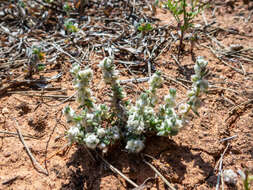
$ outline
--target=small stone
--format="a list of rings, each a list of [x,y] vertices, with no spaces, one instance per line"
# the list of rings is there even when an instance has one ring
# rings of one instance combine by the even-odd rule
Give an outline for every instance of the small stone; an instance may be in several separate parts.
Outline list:
[[[4,114],[8,114],[9,112],[8,108],[6,107],[5,106],[2,110],[3,115]]]
[[[224,170],[223,172],[223,176],[224,180],[227,184],[234,185],[236,185],[237,181],[237,177],[238,177],[236,173],[231,169],[227,169],[229,170]]]
[[[238,51],[243,49],[243,46],[239,44],[231,44],[230,46],[230,50],[233,51]]]
[[[11,154],[10,152],[6,152],[5,154],[4,152],[4,157],[8,157],[12,155]]]

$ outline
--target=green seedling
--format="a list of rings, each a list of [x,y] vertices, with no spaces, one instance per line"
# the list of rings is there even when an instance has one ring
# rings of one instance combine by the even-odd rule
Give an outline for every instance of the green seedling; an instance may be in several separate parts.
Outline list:
[[[149,23],[143,23],[139,25],[138,30],[144,33],[145,33],[152,30],[153,28],[151,24]]]
[[[244,172],[240,170],[238,170],[238,172],[240,175],[243,182],[243,184],[244,190],[250,190],[250,184],[253,180],[253,175],[250,174],[249,171],[245,170],[247,171]]]
[[[69,33],[72,34],[70,33],[75,33],[79,31],[78,26],[77,28],[77,24],[74,24],[72,21],[68,20],[64,23],[65,30]]]
[[[71,3],[65,2],[63,8],[67,15],[69,15],[70,11],[73,10],[72,6],[69,4]]]
[[[42,50],[41,47],[34,46],[31,48],[27,48],[27,55],[29,59],[29,61],[27,69],[24,71],[28,73],[28,78],[31,78],[33,74],[39,71],[41,71],[45,69],[45,65],[41,63],[45,58],[45,54]]]
[[[180,42],[178,50],[179,50],[178,55],[179,55],[183,48],[183,42],[184,36],[186,31],[193,27],[193,21],[196,16],[206,7],[206,3],[202,3],[198,0],[169,0],[163,4],[168,9],[169,9],[178,24],[178,27],[180,31]]]

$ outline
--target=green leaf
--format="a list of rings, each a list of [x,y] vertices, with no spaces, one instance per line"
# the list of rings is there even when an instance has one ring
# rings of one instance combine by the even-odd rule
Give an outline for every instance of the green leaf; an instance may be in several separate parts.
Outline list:
[[[179,132],[178,129],[171,129],[170,134],[172,136],[176,136],[178,133]]]
[[[195,115],[196,114],[199,118],[200,117],[199,113],[196,111],[198,110],[196,110],[191,107],[191,109]]]
[[[139,31],[143,32],[147,32],[153,29],[150,23],[144,23],[140,24],[140,26],[138,28]]]
[[[45,69],[45,64],[38,64],[37,67],[38,71],[41,71]]]
[[[76,116],[73,118],[75,122],[81,121],[83,118],[84,117],[77,115],[79,116]]]

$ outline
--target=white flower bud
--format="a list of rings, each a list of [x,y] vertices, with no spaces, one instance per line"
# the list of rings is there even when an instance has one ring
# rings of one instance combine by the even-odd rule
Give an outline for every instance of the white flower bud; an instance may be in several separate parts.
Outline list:
[[[244,172],[243,171],[239,169],[238,171],[237,169],[237,171],[240,176],[241,180],[244,180],[242,181],[246,180],[246,176]]]
[[[115,127],[110,128],[110,132],[112,133],[112,139],[114,140],[118,140],[120,138],[120,134],[119,130],[117,126],[113,126]]]
[[[201,67],[197,64],[194,65],[194,70],[196,75],[199,76],[201,75]]]
[[[182,103],[184,104],[180,104],[178,107],[178,113],[182,115],[188,112],[188,111],[190,107],[190,105],[186,103]]]
[[[99,138],[101,138],[105,136],[106,134],[106,130],[104,128],[100,128],[98,129],[97,130],[97,134]]]
[[[106,148],[106,144],[104,143],[100,143],[98,146],[99,149],[104,150],[102,149]]]
[[[78,136],[80,133],[80,131],[78,127],[74,126],[72,126],[67,132],[67,137],[70,142],[72,142],[76,141]]]
[[[169,94],[165,96],[164,99],[166,103],[169,107],[174,107],[176,105],[175,98],[173,97]]]
[[[145,146],[142,140],[138,140],[132,139],[128,141],[126,147],[125,147],[129,152],[138,153],[142,150],[143,150],[144,146]]]
[[[197,57],[197,61],[196,59],[197,64],[200,64],[198,65],[202,68],[201,69],[206,67],[206,66],[208,63],[209,62],[205,60],[204,57],[201,56]]]
[[[103,78],[106,84],[110,84],[112,85],[116,84],[118,77],[119,72],[114,68],[113,61],[111,57],[106,57],[100,62],[99,66],[101,69],[103,73]]]
[[[74,116],[75,116],[75,112],[74,111],[70,106],[66,106],[63,110],[63,113],[66,118],[67,122],[68,122],[72,121]]]
[[[92,133],[88,133],[87,135],[86,133],[86,136],[84,140],[88,148],[95,149],[97,145],[99,142],[99,140],[96,135]]]
[[[190,97],[194,96],[195,95],[195,91],[191,90],[187,91],[187,96]]]
[[[147,105],[147,102],[142,99],[140,99],[136,101],[136,106],[140,108],[141,108]]]
[[[179,129],[183,127],[183,121],[181,119],[177,119],[175,125],[175,126]]]
[[[144,122],[141,120],[128,120],[127,124],[127,128],[129,132],[136,134],[140,134],[144,132],[145,128]]]
[[[93,75],[93,71],[89,68],[90,69],[86,69],[78,72],[78,74],[81,80],[85,80],[90,81],[92,79]]]
[[[80,65],[78,64],[74,64],[76,65],[73,65],[71,70],[69,71],[73,74],[71,75],[75,75],[73,76],[77,75],[77,73],[78,73],[80,69]]]
[[[94,116],[94,114],[87,113],[89,114],[86,115],[86,119],[89,120],[93,120]]]
[[[151,90],[157,88],[158,88],[162,85],[163,81],[163,77],[162,79],[161,74],[156,72],[156,73],[153,74],[148,82],[151,89]]]
[[[200,80],[199,82],[198,80],[198,85],[201,91],[206,91],[208,88],[208,81],[206,80]]]
[[[224,170],[223,173],[223,177],[225,182],[229,184],[235,185],[237,182],[237,174],[231,169],[227,169],[229,170]]]
[[[111,68],[112,64],[112,59],[110,57],[106,57],[101,61],[100,62],[99,67],[103,70],[107,70]]]
[[[155,115],[156,114],[153,108],[151,107],[146,107],[144,111],[144,114],[147,115]]]
[[[196,82],[200,79],[199,75],[196,74],[191,76],[191,80],[194,84]]]
[[[119,133],[114,133],[113,136],[113,140],[118,140],[120,137]]]

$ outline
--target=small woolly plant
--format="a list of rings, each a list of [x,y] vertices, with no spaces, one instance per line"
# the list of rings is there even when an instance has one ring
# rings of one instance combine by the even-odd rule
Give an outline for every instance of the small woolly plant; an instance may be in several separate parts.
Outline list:
[[[193,21],[196,16],[206,7],[208,3],[197,0],[168,0],[165,2],[162,1],[162,4],[168,9],[169,9],[175,19],[178,24],[178,25],[180,32],[180,36],[179,53],[182,51],[183,47],[183,42],[185,33],[191,28],[193,27]],[[158,0],[157,4],[159,2]]]
[[[26,54],[29,59],[28,65],[25,65],[26,70],[24,70],[28,73],[27,77],[30,78],[32,77],[32,75],[39,71],[42,71],[45,67],[45,65],[41,63],[45,58],[45,53],[43,52],[41,47],[35,46],[31,46],[33,47],[28,47],[26,50]]]
[[[66,106],[63,111],[67,121],[71,126],[66,135],[70,143],[77,143],[82,144],[91,149],[100,149],[106,152],[110,146],[117,142],[124,143],[127,151],[134,153],[139,153],[145,146],[145,139],[149,134],[160,136],[172,136],[177,135],[180,130],[186,125],[188,116],[191,110],[198,115],[197,111],[201,104],[200,97],[202,93],[207,91],[208,87],[208,83],[204,78],[207,73],[207,62],[201,57],[198,58],[194,67],[195,73],[192,77],[192,88],[187,95],[187,102],[176,105],[176,89],[170,89],[169,94],[165,96],[163,100],[160,100],[157,94],[158,89],[163,86],[163,80],[161,72],[155,72],[148,82],[149,88],[142,93],[134,104],[126,100],[126,94],[120,84],[118,72],[115,68],[112,57],[106,57],[99,65],[103,73],[103,78],[106,85],[110,86],[112,92],[110,105],[102,104],[96,104],[95,97],[92,96],[92,92],[90,86],[93,74],[92,70],[88,68],[82,70],[78,64],[74,65],[71,70],[75,90],[77,91],[77,95],[76,99],[79,104],[80,111],[76,112],[69,106]]]

